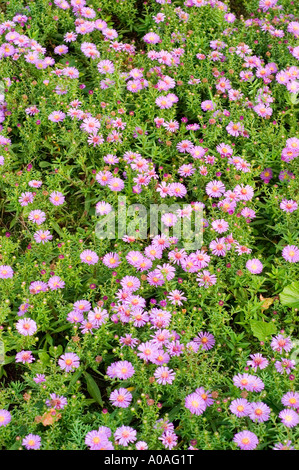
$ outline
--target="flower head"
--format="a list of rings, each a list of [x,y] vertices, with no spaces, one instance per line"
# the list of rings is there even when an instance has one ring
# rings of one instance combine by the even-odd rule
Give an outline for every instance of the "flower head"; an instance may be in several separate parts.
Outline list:
[[[238,446],[242,450],[254,450],[257,446],[259,442],[257,437],[253,432],[246,430],[243,431],[238,433],[234,436],[233,440]]]
[[[60,368],[66,372],[74,371],[75,369],[79,367],[80,363],[80,360],[76,353],[66,353],[60,357],[58,361]]]

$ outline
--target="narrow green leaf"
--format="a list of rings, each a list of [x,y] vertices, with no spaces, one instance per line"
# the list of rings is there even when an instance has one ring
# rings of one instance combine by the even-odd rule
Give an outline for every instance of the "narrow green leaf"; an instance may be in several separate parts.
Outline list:
[[[92,376],[86,372],[84,374],[86,381],[87,386],[87,390],[90,395],[99,405],[103,407],[104,406],[102,398],[101,393],[98,386]]]

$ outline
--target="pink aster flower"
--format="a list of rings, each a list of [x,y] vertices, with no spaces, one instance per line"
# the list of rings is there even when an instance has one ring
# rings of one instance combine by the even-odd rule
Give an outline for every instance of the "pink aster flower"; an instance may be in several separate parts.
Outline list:
[[[262,272],[263,268],[263,266],[259,259],[252,259],[250,260],[248,260],[246,264],[246,268],[253,274],[259,274]]]
[[[87,141],[89,145],[93,145],[94,147],[98,145],[100,145],[104,143],[104,140],[101,134],[98,135],[95,130],[93,133],[89,134],[88,140]]]
[[[283,199],[281,203],[280,202],[280,207],[284,212],[288,212],[291,213],[298,209],[298,205],[296,201],[292,200]]]
[[[38,224],[36,225],[40,225],[46,220],[46,216],[44,212],[40,210],[34,210],[29,213],[28,219],[34,223]]]
[[[248,383],[247,389],[248,391],[260,393],[259,392],[264,389],[264,384],[262,380],[258,377],[254,376],[250,376],[249,385]]]
[[[292,342],[290,337],[285,337],[281,334],[279,334],[272,339],[271,343],[271,347],[273,351],[278,351],[276,352],[282,353],[283,351],[290,352],[292,348],[293,347]]]
[[[44,231],[40,230],[36,232],[35,231],[34,235],[33,235],[36,242],[37,243],[41,243],[43,244],[51,240],[52,240],[53,236],[51,234],[49,230]]]
[[[259,367],[261,370],[266,368],[270,362],[259,353],[256,354],[250,355],[251,360],[247,361],[247,365],[252,367],[255,372],[256,372]]]
[[[234,436],[233,440],[241,450],[254,450],[257,446],[259,443],[257,436],[252,432],[247,430],[238,433]]]
[[[207,390],[206,390],[202,387],[200,387],[196,389],[195,392],[196,393],[203,399],[207,407],[211,406],[214,402],[214,400],[212,397],[211,393]]]
[[[54,53],[60,55],[66,54],[68,51],[68,47],[64,45],[59,45],[54,48]]]
[[[143,38],[143,40],[149,44],[156,44],[160,42],[160,38],[158,34],[152,32],[148,32]]]
[[[37,330],[37,326],[35,321],[29,318],[25,318],[19,320],[16,325],[16,330],[17,328],[18,332],[24,336],[32,336]]]
[[[4,279],[13,278],[14,272],[12,268],[10,266],[6,265],[1,265],[0,268],[0,279]]]
[[[145,313],[143,310],[144,309],[138,308],[133,310],[131,317],[132,317],[133,325],[138,328],[143,326],[148,322],[149,318],[149,317],[146,311]]]
[[[263,422],[268,420],[271,412],[271,410],[265,403],[261,402],[258,402],[254,403],[250,403],[250,411],[248,415],[251,420],[255,422]]]
[[[162,443],[167,449],[171,450],[176,446],[177,442],[177,435],[171,431],[165,431],[159,439],[160,441],[161,439]]]
[[[176,375],[173,370],[168,368],[169,367],[162,366],[160,367],[158,367],[154,373],[154,377],[155,377],[158,384],[166,385],[167,384],[172,384],[175,378],[175,374]]]
[[[74,371],[74,370],[80,366],[80,360],[76,353],[66,353],[60,357],[58,361],[60,368],[66,372]]]
[[[144,441],[139,441],[135,444],[136,450],[147,450],[148,448],[148,444]]]
[[[58,122],[63,121],[66,116],[65,113],[64,113],[60,111],[53,111],[47,118],[53,122]]]
[[[123,446],[128,446],[128,444],[136,441],[137,440],[136,436],[137,432],[131,427],[122,425],[121,427],[117,428],[114,434],[115,439],[118,443],[119,444]]]
[[[142,359],[148,362],[153,360],[157,358],[158,354],[158,347],[157,345],[152,343],[153,342],[146,341],[148,342],[143,343],[138,346],[138,350],[141,351],[136,355]]]
[[[213,274],[212,274],[207,270],[203,270],[203,272],[199,273],[196,279],[198,283],[199,287],[203,287],[208,288],[216,284],[217,280],[217,277]]]
[[[194,174],[196,170],[193,166],[193,164],[183,164],[178,170],[179,175],[183,177],[193,176],[191,175]]]
[[[132,400],[132,395],[129,391],[124,388],[119,388],[121,389],[115,390],[110,394],[110,395],[109,399],[114,407],[115,406],[116,406],[120,408],[127,408],[130,404]]]
[[[281,374],[287,373],[285,374],[290,374],[291,370],[294,369],[296,364],[294,360],[286,359],[286,358],[281,361],[276,361],[274,365],[278,373],[279,372]]]
[[[247,201],[252,199],[254,195],[254,191],[252,187],[249,185],[243,186],[245,185],[237,185],[234,191],[238,198],[241,200]]]
[[[80,258],[83,263],[86,263],[90,265],[93,265],[97,263],[99,259],[98,255],[94,252],[90,250],[85,250],[80,254]]]
[[[253,110],[261,117],[268,118],[272,115],[273,111],[270,107],[263,104],[259,104],[255,106],[254,105]]]
[[[256,217],[256,215],[255,211],[247,207],[246,206],[243,210],[242,208],[241,214],[243,217],[249,220],[252,219]]]
[[[189,152],[194,159],[200,159],[205,155],[206,151],[203,147],[199,146],[195,146],[190,148],[189,147]]]
[[[11,416],[10,412],[4,409],[1,409],[0,412],[0,427],[3,426],[5,427],[11,420]]]
[[[292,263],[295,263],[299,261],[299,249],[297,246],[293,245],[287,245],[282,251],[282,255],[285,260]]]
[[[74,79],[79,78],[79,70],[74,67],[65,67],[63,70],[63,75],[71,79]]]
[[[162,183],[158,185],[157,190],[157,191],[163,199],[164,198],[168,195],[170,195],[170,185],[166,185],[168,184],[164,181]]]
[[[229,90],[231,88],[231,84],[229,80],[224,77],[220,78],[216,85],[216,89],[221,92],[225,92],[225,90]]]
[[[40,449],[41,445],[41,439],[39,435],[29,434],[22,440],[22,445],[26,447],[27,450],[36,450]]]
[[[182,294],[184,294],[183,292],[176,289],[174,290],[169,292],[169,293],[167,296],[167,297],[170,301],[171,304],[180,306],[183,305],[183,301],[185,301],[188,299]]]
[[[23,206],[27,206],[28,204],[33,202],[34,198],[34,197],[33,193],[29,192],[24,192],[26,193],[22,193],[19,199],[20,205]]]
[[[187,194],[187,190],[185,186],[183,184],[179,183],[171,183],[169,187],[169,194],[172,196],[182,198]]]
[[[50,394],[50,399],[48,399],[46,400],[46,404],[49,408],[53,408],[57,410],[59,410],[64,409],[64,408],[67,404],[68,403],[66,398],[63,396],[55,395],[57,394],[54,393]]]
[[[27,351],[23,350],[16,354],[15,358],[15,362],[21,362],[24,364],[28,363],[32,363],[35,359],[32,355],[32,353],[31,351]]]
[[[229,224],[223,219],[218,219],[214,221],[213,221],[211,225],[214,230],[219,233],[223,233],[227,231],[229,228]]]
[[[46,381],[46,378],[44,374],[37,374],[33,379],[34,382],[37,383],[42,383]]]
[[[48,281],[48,285],[50,289],[50,290],[54,290],[61,289],[65,287],[65,282],[58,276],[51,276]]]
[[[67,316],[67,321],[69,321],[71,323],[82,323],[84,321],[84,317],[82,313],[76,310],[69,312],[69,314]]]
[[[226,127],[227,132],[231,135],[237,137],[241,135],[243,135],[244,129],[244,127],[242,123],[235,123],[231,121]]]
[[[124,181],[120,178],[115,177],[115,178],[112,177],[108,182],[108,186],[110,190],[115,191],[121,191],[124,187],[125,186]]]
[[[99,307],[95,307],[92,312],[91,310],[88,314],[88,321],[92,323],[96,327],[98,327],[106,323],[109,317],[107,310],[103,309]]]
[[[110,252],[103,257],[103,264],[109,268],[115,268],[121,264],[121,260],[118,254]]]
[[[299,154],[299,150],[298,149],[290,148],[287,147],[283,149],[281,155],[281,160],[288,163],[297,158]]]
[[[182,153],[191,153],[192,149],[194,148],[194,144],[191,141],[187,140],[183,140],[179,142],[176,147],[179,152]]]
[[[88,432],[85,437],[85,443],[90,449],[91,450],[98,450],[102,449],[109,444],[108,438],[103,432],[95,430]]]
[[[299,393],[297,392],[290,391],[283,395],[281,401],[284,406],[286,406],[296,409],[294,410],[298,410],[299,408]]]
[[[48,289],[48,285],[46,282],[40,281],[35,281],[30,284],[29,289],[30,293],[34,295],[39,293],[42,292],[46,292]]]
[[[30,187],[37,188],[38,188],[42,186],[42,181],[32,180],[31,181],[30,180],[28,184]]]
[[[299,422],[299,417],[297,412],[296,412],[292,409],[284,409],[279,413],[279,417],[284,425],[289,428],[291,428],[297,426]]]
[[[146,257],[152,260],[159,259],[161,259],[163,255],[163,253],[162,248],[156,246],[150,245],[146,247],[144,251]]]
[[[213,111],[215,108],[214,103],[210,100],[206,100],[208,101],[204,101],[201,103],[201,107],[203,111]]]
[[[93,334],[93,329],[97,327],[96,326],[95,323],[90,321],[91,320],[83,320],[81,323],[80,329],[83,334],[87,334],[88,333]]]
[[[271,449],[274,450],[295,450],[295,449],[291,444],[293,443],[289,440],[283,443],[279,443],[275,444],[275,446]]]
[[[104,74],[112,74],[114,71],[115,70],[113,62],[109,60],[101,60],[97,65],[97,66],[99,73]]]
[[[181,266],[184,271],[191,273],[197,273],[199,270],[199,264],[197,261],[197,259],[194,253],[191,253],[190,255],[181,260]]]
[[[125,334],[125,336],[124,337],[120,337],[119,341],[121,345],[121,347],[127,346],[133,349],[137,346],[138,342],[138,339],[136,338],[132,338],[132,334]]]
[[[74,306],[75,310],[82,312],[89,312],[87,311],[91,310],[91,305],[89,301],[83,300],[79,300],[74,303]]]
[[[167,351],[171,357],[178,356],[180,356],[183,352],[185,348],[183,344],[181,344],[178,340],[174,340],[170,342],[167,342],[166,347]]]
[[[246,399],[240,398],[241,399],[236,399],[232,401],[229,408],[231,412],[237,416],[237,417],[241,417],[248,416],[251,410],[251,405]]]
[[[208,196],[219,198],[220,197],[224,194],[225,190],[225,186],[224,185],[221,181],[215,180],[210,182],[206,185],[206,192]]]
[[[115,373],[117,378],[122,380],[126,380],[134,375],[135,371],[133,366],[132,366],[131,362],[127,361],[119,361],[115,363]]]
[[[72,42],[76,40],[77,36],[77,34],[73,32],[69,32],[65,34],[64,39],[65,42]]]
[[[172,107],[173,103],[169,97],[167,96],[160,96],[156,98],[155,102],[157,106],[161,109],[168,109]]]
[[[55,191],[50,194],[49,199],[52,204],[56,206],[62,205],[64,203],[65,197],[63,194],[57,191]]]
[[[195,393],[190,393],[185,399],[185,406],[192,414],[197,415],[197,416],[202,414],[206,409],[206,404],[205,402],[199,394]]]
[[[112,211],[112,206],[108,203],[104,201],[101,201],[96,204],[96,213],[102,215],[106,215]]]
[[[151,286],[155,286],[155,287],[163,285],[165,282],[163,275],[157,270],[153,270],[155,271],[150,272],[147,277],[147,281]]]
[[[176,132],[179,128],[179,123],[176,121],[171,121],[167,122],[163,122],[163,124],[162,124],[166,129],[168,132],[172,132],[172,133]]]
[[[25,304],[21,304],[19,307],[18,316],[20,316],[24,315],[27,311],[29,307],[29,303],[23,303]]]
[[[110,366],[108,366],[106,373],[108,377],[110,377],[112,379],[117,377],[117,362],[113,362],[115,363],[110,364]]]
[[[212,241],[209,245],[210,250],[211,250],[213,255],[220,256],[225,256],[227,251],[227,247],[225,242],[225,238],[223,237],[221,238],[216,238],[216,240],[212,240]]]
[[[238,374],[233,377],[233,381],[234,385],[242,390],[244,389],[249,390],[250,384],[252,380],[253,376],[246,373],[242,374]]]
[[[161,266],[162,265],[157,265],[155,272],[162,274],[163,278],[169,281],[173,279],[175,276],[175,271],[176,273],[175,267],[167,263],[165,263]]]
[[[132,93],[136,93],[142,89],[142,84],[140,80],[136,79],[137,80],[131,80],[127,82],[127,87],[128,91],[131,91]]]
[[[211,333],[205,332],[200,332],[194,339],[195,342],[200,343],[202,350],[206,350],[205,351],[212,349],[215,344],[215,340],[213,335]]]

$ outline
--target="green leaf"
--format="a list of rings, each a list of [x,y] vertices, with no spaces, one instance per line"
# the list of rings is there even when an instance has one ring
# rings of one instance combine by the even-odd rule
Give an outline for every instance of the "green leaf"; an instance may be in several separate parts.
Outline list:
[[[80,369],[79,369],[74,373],[73,373],[72,377],[69,383],[68,389],[68,393],[72,387],[76,382],[82,374],[84,372]]]
[[[272,323],[267,323],[263,321],[251,321],[250,325],[254,336],[258,338],[261,341],[266,341],[267,337],[272,335],[276,333],[276,328],[274,324]]]
[[[10,230],[18,221],[18,216],[17,216],[13,218],[10,224]]]
[[[70,329],[69,325],[65,325],[63,326],[62,326],[52,331],[52,333],[56,333],[64,331],[68,329]]]
[[[285,287],[280,295],[280,300],[282,305],[285,305],[294,308],[299,308],[299,282],[297,281],[296,281],[291,284],[290,285]]]
[[[94,379],[93,379],[91,375],[86,372],[84,374],[86,381],[87,386],[87,390],[90,395],[99,405],[103,407],[104,406],[100,390]]]
[[[45,168],[50,166],[52,164],[49,162],[45,161],[41,161],[40,163],[39,161],[39,165],[41,168]]]
[[[38,355],[40,359],[43,364],[47,364],[50,360],[50,356],[45,352],[40,352],[42,353],[38,353]]]
[[[56,222],[52,221],[51,224],[53,228],[58,234],[59,235],[61,236],[59,237],[63,237],[63,233],[59,226]]]

